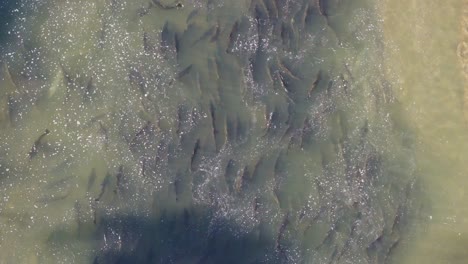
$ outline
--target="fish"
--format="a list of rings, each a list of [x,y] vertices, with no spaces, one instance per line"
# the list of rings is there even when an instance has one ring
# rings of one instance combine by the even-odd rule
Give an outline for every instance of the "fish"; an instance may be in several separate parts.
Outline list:
[[[264,135],[262,136],[264,137],[268,134],[273,132],[276,131],[282,127],[284,117],[282,117],[281,108],[277,106],[274,106],[274,110],[267,112],[268,113],[266,117],[267,123]]]
[[[327,25],[330,25],[329,20],[329,15],[326,10],[324,0],[316,0],[316,3],[318,11],[321,16],[325,17]]]
[[[300,18],[296,21],[300,23],[300,27],[305,29],[307,17],[309,10],[310,6],[308,0],[305,4],[305,6],[298,12],[302,13],[300,14]]]
[[[183,78],[183,77],[188,75],[191,71],[193,67],[193,64],[191,64],[185,68],[177,75],[177,79],[179,80]]]
[[[102,183],[101,184],[101,190],[97,198],[95,198],[95,200],[96,202],[101,200],[104,194],[107,187],[110,183],[111,179],[111,175],[108,173],[107,173]]]
[[[72,76],[66,68],[61,64],[60,64],[62,75],[63,73],[63,79],[65,83],[66,91],[65,102],[69,101],[71,94],[72,89],[75,87],[77,87],[77,83],[76,76]]]
[[[281,28],[280,35],[282,40],[283,46],[288,47],[290,46],[291,39],[294,37],[293,30],[292,30],[289,28],[287,23],[283,22],[282,24],[281,22]]]
[[[284,62],[279,59],[277,59],[277,66],[280,73],[282,77],[282,79],[286,80],[287,83],[290,83],[294,81],[300,81],[301,79],[301,78],[292,72],[285,64],[285,62]]]
[[[184,180],[183,179],[183,175],[181,173],[177,173],[175,178],[174,181],[174,189],[176,202],[180,201],[179,200],[179,198],[183,190],[183,184]]]
[[[311,126],[311,122],[309,118],[307,116],[304,120],[301,130],[300,135],[300,149],[304,149],[304,148],[308,142],[306,141],[310,138]]]
[[[191,11],[186,20],[186,24],[190,24],[192,21],[199,13],[200,12],[199,9],[193,9],[195,10]]]
[[[210,40],[210,42],[214,42],[218,40],[221,33],[221,30],[219,24],[216,25],[216,30],[214,34],[212,36]]]
[[[308,95],[309,99],[312,98],[312,93],[316,88],[319,83],[322,79],[322,73],[320,70],[317,74],[317,75],[314,81],[310,86],[308,91]]]
[[[226,182],[231,193],[233,193],[234,189],[235,181],[236,180],[235,178],[238,172],[238,165],[235,160],[231,159],[227,162],[224,175],[225,176]]]
[[[95,168],[92,168],[91,172],[88,178],[87,188],[87,192],[89,192],[93,186],[97,177]]]
[[[15,107],[14,107],[17,103],[14,99],[15,95],[24,94],[23,89],[19,89],[19,87],[15,84],[8,68],[8,66],[4,61],[0,70],[0,105],[1,103],[0,110],[0,124],[4,122],[7,124],[13,124],[14,118]]]
[[[235,142],[238,136],[238,130],[237,125],[238,127],[237,117],[234,113],[228,112],[227,115],[227,130],[228,140],[232,142]]]
[[[316,6],[318,11],[320,15],[325,16],[326,16],[325,9],[324,11],[324,6],[322,2],[324,0],[316,0]]]
[[[239,33],[239,23],[237,20],[232,27],[231,31],[229,35],[227,48],[226,48],[225,52],[227,53],[231,53],[232,49],[233,50],[235,43],[237,40]]]
[[[168,143],[165,139],[161,139],[157,147],[157,151],[155,159],[154,157],[155,163],[155,167],[158,168],[166,165],[168,161],[168,155],[169,148]]]
[[[290,83],[287,78],[285,78],[283,74],[280,73],[282,72],[277,72],[277,79],[281,81],[280,82],[281,86],[286,93],[286,96],[287,94],[289,100],[291,100],[291,94],[295,93],[290,84]]]
[[[312,5],[308,5],[308,6],[304,13],[303,18],[303,23],[305,30],[307,27],[308,26],[312,26],[313,22],[313,18],[315,10],[315,9]]]
[[[8,66],[6,62],[3,62],[1,66],[0,73],[0,87],[2,87],[0,95],[0,98],[6,95],[7,95],[19,92],[19,93],[23,93],[25,92],[16,85],[10,72]]]
[[[255,197],[253,201],[253,209],[255,213],[258,213],[259,208],[261,203],[259,198],[257,197]]]
[[[290,224],[289,216],[290,218],[290,213],[288,212],[284,217],[282,222],[278,231],[278,234],[275,243],[275,248],[278,252],[283,253],[285,249],[281,244],[282,239],[283,240],[287,226]]]
[[[238,141],[242,141],[246,139],[248,137],[249,129],[249,121],[251,121],[247,118],[242,118],[241,115],[238,115],[237,118],[237,139]]]
[[[215,110],[215,106],[213,102],[210,102],[210,114],[212,122],[211,121],[212,127],[213,135],[215,139],[215,144],[217,141],[219,130],[217,129],[216,120]],[[215,147],[218,149],[219,149],[219,146]]]
[[[391,245],[388,250],[386,254],[385,255],[385,259],[384,263],[387,263],[387,260],[393,253],[399,245],[400,243],[400,237],[398,237]]]
[[[208,69],[213,79],[218,80],[220,79],[219,73],[222,72],[222,68],[221,67],[222,63],[220,64],[218,59],[216,58],[208,58],[207,61]]]
[[[265,2],[264,0],[264,5],[265,5],[268,11],[269,18],[272,19],[277,19],[280,15],[279,8],[278,10],[277,3],[274,1],[276,0],[266,0]]]
[[[161,3],[160,1],[156,0],[152,0],[152,3],[156,6],[162,9],[168,10],[175,9],[179,9],[184,7],[182,3],[180,2],[175,3],[171,5],[166,5]]]
[[[104,137],[104,148],[106,151],[108,147],[109,135],[108,137],[108,132],[107,128],[103,125],[101,121],[97,122],[99,123],[99,131]]]
[[[349,63],[343,63],[344,68],[351,81],[352,82],[354,83],[355,82],[355,78],[354,77],[351,68],[350,70],[350,66]],[[344,79],[346,79],[343,74],[342,77]]]
[[[174,33],[170,28],[169,22],[167,21],[164,25],[162,30],[161,33],[161,45],[164,46],[168,47],[174,45]]]
[[[92,76],[89,80],[87,85],[86,86],[85,91],[83,97],[84,97],[84,101],[87,102],[92,101],[92,95],[95,95],[96,93],[96,86],[95,86],[93,77]]]
[[[267,181],[267,177],[272,177],[270,176],[274,174],[272,161],[271,158],[268,158],[264,156],[260,158],[259,158],[254,167],[252,175],[253,175],[253,179],[257,182],[265,182]]]
[[[252,179],[253,175],[251,167],[248,165],[246,166],[245,166],[243,171],[239,178],[240,182],[239,183],[238,190],[239,192],[243,190],[247,187],[247,183]]]
[[[262,21],[268,20],[269,16],[268,11],[266,7],[263,2],[264,1],[258,0],[257,3],[254,8],[254,15],[255,17],[259,22]]]
[[[137,151],[137,149],[142,140],[144,140],[146,136],[150,134],[152,132],[153,128],[153,126],[151,122],[149,121],[148,120],[144,126],[138,131],[130,142],[129,145],[130,150],[133,152]]]
[[[216,40],[220,33],[219,25],[217,24],[209,29],[199,38],[191,45],[194,46],[200,42],[205,40],[207,39],[211,40],[208,42],[213,42]]]
[[[97,222],[97,202],[95,200],[91,200],[90,203],[91,210],[93,211],[93,222],[96,226]]]
[[[29,159],[32,160],[38,153],[38,148],[43,144],[42,140],[43,140],[45,136],[47,136],[50,132],[47,128],[44,133],[39,136],[39,137],[34,143],[28,155],[29,155]]]
[[[12,122],[11,114],[9,100],[9,95],[6,96],[0,99],[0,124],[6,125]]]
[[[193,114],[194,109],[193,107],[185,103],[179,105],[177,111],[177,126],[176,133],[179,137],[179,141],[181,139],[183,135],[191,131],[196,121],[194,119],[194,112]]]
[[[176,32],[174,35],[174,40],[175,50],[178,55],[180,51],[180,42],[181,42],[179,38],[180,38],[178,34]]]
[[[191,162],[191,167],[192,171],[195,171],[196,167],[195,168],[195,164],[198,154],[199,156],[200,148],[200,139],[198,139],[195,144],[195,146],[192,153]]]
[[[273,125],[272,123],[274,111],[270,111],[272,112],[265,112],[265,121],[266,119],[264,131],[262,138],[263,137],[267,136],[268,132],[272,129]]]
[[[118,171],[116,175],[116,187],[114,191],[114,193],[122,193],[124,189],[123,183],[124,177],[123,165],[120,165]]]
[[[140,170],[139,174],[143,176],[144,178],[146,175],[146,166],[147,168],[146,162],[146,158],[141,158],[139,162],[139,163],[141,166],[140,165]]]
[[[290,124],[282,136],[281,135],[280,142],[282,142],[283,143],[288,141],[288,139],[291,145],[292,143],[292,138],[296,129],[294,125]]]
[[[65,192],[61,192],[64,190],[58,190],[59,192],[54,194],[46,195],[45,195],[41,198],[35,201],[39,203],[44,203],[46,204],[66,199],[70,194],[72,192],[71,188],[67,188]]]

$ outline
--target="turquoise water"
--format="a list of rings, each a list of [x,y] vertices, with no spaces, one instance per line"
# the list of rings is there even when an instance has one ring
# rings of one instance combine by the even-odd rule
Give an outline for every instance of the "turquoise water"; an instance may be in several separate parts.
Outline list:
[[[426,173],[432,160],[422,154],[422,131],[428,119],[416,118],[409,106],[414,104],[400,91],[412,75],[398,72],[403,68],[393,44],[403,49],[407,44],[394,30],[391,14],[405,7],[367,0],[354,1],[298,0],[207,1],[105,0],[25,1],[15,8],[3,9],[15,19],[1,31],[7,33],[1,45],[0,122],[0,263],[398,263],[418,250],[406,252],[407,245],[421,245],[418,227],[429,227],[433,208],[431,184],[437,185]]]

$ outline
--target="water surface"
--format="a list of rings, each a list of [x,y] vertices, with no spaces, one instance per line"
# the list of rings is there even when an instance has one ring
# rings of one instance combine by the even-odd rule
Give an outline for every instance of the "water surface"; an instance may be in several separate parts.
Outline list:
[[[22,1],[17,9],[7,9],[14,18],[2,43],[1,89],[0,202],[0,263],[415,263],[435,259],[442,263],[464,262],[463,164],[466,154],[462,68],[456,52],[460,39],[460,1],[426,3],[394,1],[284,1],[264,0],[242,1],[77,1]]]

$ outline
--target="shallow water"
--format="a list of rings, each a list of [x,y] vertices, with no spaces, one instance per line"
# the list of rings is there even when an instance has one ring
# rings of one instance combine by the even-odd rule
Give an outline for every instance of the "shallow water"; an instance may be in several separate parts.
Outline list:
[[[462,1],[424,3],[420,1],[316,1],[300,0],[210,1],[188,0],[183,2],[106,0],[24,1],[6,11],[14,16],[2,45],[0,136],[0,263],[418,263],[434,259],[441,263],[464,263],[464,159],[468,156],[465,137],[463,68],[456,52],[460,42]]]
[[[407,241],[401,262],[406,263],[465,263],[468,256],[463,248],[467,238],[466,227],[466,160],[468,156],[466,118],[465,83],[461,62],[457,55],[457,48],[463,39],[462,28],[463,11],[466,5],[463,1],[433,1],[429,3],[422,1],[389,1],[384,5],[383,12],[387,41],[394,43],[388,52],[389,64],[391,64],[400,83],[398,97],[416,134],[416,155],[420,172],[429,206],[415,221],[415,226],[420,220],[428,224],[413,228],[412,239]]]

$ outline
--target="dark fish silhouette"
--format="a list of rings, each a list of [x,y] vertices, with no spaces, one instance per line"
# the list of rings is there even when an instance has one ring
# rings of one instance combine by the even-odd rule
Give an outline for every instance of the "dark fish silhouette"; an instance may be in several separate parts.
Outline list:
[[[111,175],[108,173],[107,173],[102,183],[101,184],[101,190],[99,196],[94,200],[96,201],[100,201],[100,200],[103,196],[107,187],[109,184],[111,179]]]
[[[47,128],[44,133],[40,135],[38,139],[34,142],[34,144],[31,149],[29,153],[29,158],[30,160],[34,158],[38,153],[38,150],[43,143],[42,141],[46,135],[48,135],[50,132]]]
[[[168,10],[173,9],[178,9],[183,8],[183,4],[179,2],[176,3],[172,5],[166,5],[161,3],[160,1],[156,0],[152,0],[152,3],[156,6],[162,9]]]
[[[93,186],[97,177],[95,168],[92,168],[92,170],[89,176],[88,181],[87,188],[87,192],[89,192]]]

